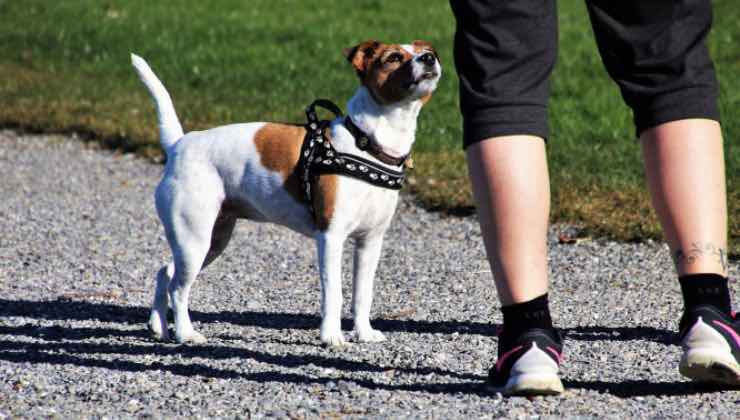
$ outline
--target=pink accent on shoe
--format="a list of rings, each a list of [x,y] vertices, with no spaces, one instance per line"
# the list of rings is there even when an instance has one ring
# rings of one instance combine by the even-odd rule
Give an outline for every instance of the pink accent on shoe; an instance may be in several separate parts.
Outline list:
[[[562,364],[563,356],[557,350],[552,347],[549,346],[545,348],[552,353],[556,358],[557,362],[559,365]]]
[[[726,331],[732,336],[735,341],[737,346],[740,347],[740,335],[739,335],[729,326],[719,321],[715,320],[712,322],[717,325]]]
[[[496,371],[500,371],[500,368],[503,364],[507,358],[508,358],[514,353],[519,350],[524,346],[520,345],[510,350],[501,356],[498,360],[495,366],[496,370]]]

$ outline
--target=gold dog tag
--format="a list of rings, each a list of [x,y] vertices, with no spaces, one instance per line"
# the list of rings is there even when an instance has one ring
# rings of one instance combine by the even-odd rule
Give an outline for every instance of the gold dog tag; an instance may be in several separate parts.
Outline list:
[[[405,168],[409,169],[413,169],[414,167],[413,158],[410,156],[409,156],[404,163]]]

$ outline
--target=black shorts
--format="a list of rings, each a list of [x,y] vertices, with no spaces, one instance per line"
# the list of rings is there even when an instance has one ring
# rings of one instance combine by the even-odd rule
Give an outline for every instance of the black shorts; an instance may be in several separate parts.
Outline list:
[[[632,110],[637,133],[666,122],[688,118],[703,118],[719,120],[718,100],[718,84],[706,44],[706,38],[712,23],[711,0],[585,0],[602,60],[609,74],[619,86],[623,99]],[[525,134],[548,138],[547,104],[550,90],[549,77],[557,57],[557,20],[555,0],[449,0],[457,21],[455,41],[455,61],[460,80],[460,99],[463,118],[464,146],[495,136]]]

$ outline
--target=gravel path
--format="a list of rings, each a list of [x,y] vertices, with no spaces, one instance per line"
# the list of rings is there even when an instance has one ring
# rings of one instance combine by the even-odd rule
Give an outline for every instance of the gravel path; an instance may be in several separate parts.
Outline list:
[[[581,417],[737,418],[740,411],[740,392],[700,388],[683,380],[676,370],[680,352],[673,335],[682,302],[664,245],[588,241],[573,245],[558,245],[555,230],[551,233],[552,303],[556,321],[567,333],[563,378],[567,390],[560,398],[505,398],[487,393],[481,385],[496,352],[495,327],[501,319],[475,218],[446,217],[420,209],[408,196],[403,200],[387,237],[377,283],[373,322],[390,340],[379,344],[356,344],[339,352],[318,345],[318,280],[313,244],[289,230],[241,221],[226,254],[206,270],[195,287],[191,306],[193,321],[210,340],[206,345],[186,346],[151,341],[145,329],[155,272],[168,257],[167,246],[153,208],[152,193],[162,167],[132,156],[101,151],[78,140],[57,136],[19,135],[8,130],[0,132],[0,417],[225,417],[332,418]],[[733,282],[734,295],[740,300],[740,286]],[[731,276],[738,278],[738,265],[734,263]]]

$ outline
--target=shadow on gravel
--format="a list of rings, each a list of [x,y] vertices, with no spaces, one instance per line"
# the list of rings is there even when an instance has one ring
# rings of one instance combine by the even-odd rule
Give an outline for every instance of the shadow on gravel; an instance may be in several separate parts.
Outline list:
[[[181,376],[226,379],[240,379],[263,383],[270,382],[304,384],[336,384],[341,381],[364,388],[437,393],[470,393],[489,394],[482,387],[484,377],[478,375],[453,372],[435,368],[419,368],[385,367],[362,361],[357,361],[314,355],[273,354],[242,348],[212,345],[183,346],[172,344],[154,343],[150,344],[128,343],[121,344],[88,342],[53,341],[37,342],[0,340],[0,360],[16,363],[71,365],[131,372],[164,371]],[[375,373],[391,382],[397,374],[422,377],[432,374],[461,379],[465,382],[440,383],[436,382],[420,382],[408,384],[398,384],[378,382],[368,379],[352,377],[324,377],[308,374],[276,371],[246,372],[211,366],[200,363],[182,363],[182,359],[197,360],[251,359],[257,362],[289,368],[328,368],[350,372],[366,372]],[[36,332],[40,329],[26,325],[18,327],[3,327],[0,334],[41,338]],[[158,359],[149,359],[144,362],[129,360],[123,356],[158,356]],[[68,331],[62,335],[66,340],[76,330],[71,328],[54,327],[57,332]],[[162,357],[173,356],[173,360],[160,361]],[[393,372],[393,376],[387,376],[388,372]]]
[[[181,376],[226,379],[239,379],[263,383],[283,383],[328,385],[346,382],[350,388],[355,387],[393,391],[422,392],[434,394],[476,394],[482,397],[494,397],[492,393],[485,388],[484,377],[476,375],[462,375],[442,370],[425,368],[417,369],[393,368],[405,374],[426,375],[430,373],[463,378],[466,382],[418,382],[409,384],[376,382],[370,379],[347,377],[323,377],[290,372],[268,371],[247,373],[195,363],[190,364],[173,361],[148,361],[144,363],[122,359],[120,355],[136,355],[177,356],[177,360],[184,358],[228,359],[233,358],[250,358],[260,362],[293,368],[312,365],[352,371],[368,371],[382,374],[390,369],[368,363],[335,359],[312,355],[276,355],[244,349],[207,345],[191,347],[159,344],[148,345],[112,344],[69,342],[48,342],[40,343],[0,341],[0,360],[16,363],[38,363],[58,365],[73,365],[91,368],[99,368],[131,372],[162,371]],[[577,388],[609,394],[619,398],[630,398],[642,396],[678,396],[723,391],[718,388],[707,387],[686,382],[670,382],[626,381],[622,382],[580,381],[567,380],[563,382],[567,390]]]
[[[51,301],[17,301],[0,299],[0,316],[19,316],[51,320],[93,320],[129,324],[144,324],[148,321],[149,308],[114,305],[109,303],[101,303],[63,299]],[[191,318],[199,322],[226,322],[238,325],[271,329],[318,329],[320,324],[320,316],[312,314],[245,311],[241,312],[233,311],[203,312],[190,310]],[[495,324],[482,322],[462,321],[433,321],[394,319],[373,319],[373,326],[381,331],[392,332],[447,334],[475,334],[489,336],[495,336],[499,327]],[[668,344],[674,344],[674,333],[670,331],[651,327],[616,327],[580,326],[561,330],[568,340],[591,341],[614,341],[645,340]],[[352,324],[349,319],[342,319],[343,329],[352,329]]]
[[[484,387],[484,376],[429,367],[413,368],[377,365],[372,363],[314,354],[275,354],[243,348],[209,344],[193,346],[137,341],[148,337],[146,330],[122,330],[110,327],[82,328],[26,324],[18,326],[0,326],[0,335],[16,337],[24,336],[36,340],[32,342],[0,340],[0,360],[17,363],[68,365],[133,372],[163,371],[182,376],[249,380],[264,383],[269,382],[324,385],[344,381],[353,386],[369,389],[452,394],[460,393],[492,396]],[[131,325],[146,322],[148,308],[119,306],[114,304],[64,300],[50,301],[16,301],[0,299],[0,317],[18,316],[50,320],[94,320]],[[564,380],[566,388],[588,390],[624,398],[644,396],[676,396],[721,391],[721,389],[685,382],[652,382],[641,380],[615,382]],[[202,322],[217,321],[264,328],[318,328],[318,316],[301,314],[245,312],[225,312],[211,313],[193,312],[193,317]],[[394,320],[376,320],[374,324],[382,330],[418,333],[441,333],[462,332],[490,335],[495,328],[489,324],[457,321],[437,322]],[[577,327],[567,330],[571,339],[591,341],[643,339],[670,343],[672,332],[647,327],[636,328]],[[207,360],[250,359],[260,363],[292,369],[306,368],[312,370],[327,368],[353,373],[366,372],[378,375],[377,380],[352,377],[323,377],[309,373],[272,371],[246,372],[207,365]],[[429,374],[457,379],[452,382],[424,382]],[[68,341],[103,338],[126,339],[114,342],[96,342]],[[394,377],[399,374],[417,381],[412,383],[395,383]],[[130,358],[152,355],[157,358],[140,361]],[[182,363],[185,359],[194,363]]]
[[[209,360],[250,359],[257,362],[290,368],[311,367],[329,368],[351,372],[367,372],[384,373],[390,371],[416,375],[425,375],[434,374],[467,379],[479,379],[478,375],[456,373],[441,369],[425,367],[419,368],[390,367],[380,366],[364,361],[356,361],[310,354],[274,354],[243,348],[209,344],[189,346],[153,342],[144,344],[138,343],[113,343],[56,341],[34,342],[4,341],[0,339],[0,359],[10,360],[9,355],[16,361],[44,363],[48,357],[60,356],[54,353],[85,355],[175,356],[179,359],[194,359],[201,358]],[[29,332],[23,327],[18,327],[15,336],[39,337]],[[190,375],[200,375],[197,364],[189,364],[193,369]],[[233,376],[242,376],[235,371]]]
[[[683,396],[695,394],[707,394],[705,393],[728,391],[719,387],[683,381],[661,382],[650,382],[646,380],[628,380],[620,382],[587,381],[569,380],[563,380],[563,384],[566,389],[571,388],[577,388],[609,394],[621,398],[629,398],[645,396]]]

